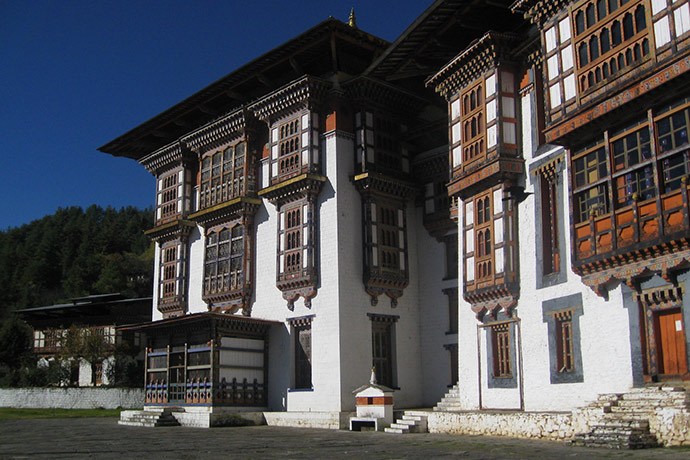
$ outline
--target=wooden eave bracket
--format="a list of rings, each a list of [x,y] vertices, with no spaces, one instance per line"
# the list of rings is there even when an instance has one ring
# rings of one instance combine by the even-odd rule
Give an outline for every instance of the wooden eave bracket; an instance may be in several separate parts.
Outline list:
[[[196,212],[188,216],[189,219],[199,223],[204,226],[206,226],[222,219],[234,219],[246,216],[253,216],[261,204],[261,200],[257,198],[243,196],[231,200]]]
[[[155,241],[159,241],[171,237],[175,237],[188,236],[192,229],[196,226],[195,223],[189,220],[179,219],[172,222],[157,226],[145,231],[144,234],[148,236]]]
[[[391,177],[380,173],[368,171],[351,177],[351,181],[360,193],[363,194],[368,192],[373,193],[386,195],[405,200],[413,198],[418,191],[419,187],[413,183]]]
[[[313,173],[303,173],[303,174],[263,189],[257,193],[259,196],[268,200],[277,207],[282,199],[299,194],[318,194],[323,184],[328,179],[324,176]]]

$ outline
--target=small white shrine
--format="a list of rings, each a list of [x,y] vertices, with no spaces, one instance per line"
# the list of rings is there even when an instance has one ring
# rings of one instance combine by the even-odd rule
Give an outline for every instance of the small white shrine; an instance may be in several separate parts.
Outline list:
[[[350,431],[356,431],[369,430],[378,431],[382,431],[393,423],[393,390],[385,386],[377,385],[374,369],[372,369],[371,377],[369,383],[353,391],[356,398],[356,416],[350,418]]]

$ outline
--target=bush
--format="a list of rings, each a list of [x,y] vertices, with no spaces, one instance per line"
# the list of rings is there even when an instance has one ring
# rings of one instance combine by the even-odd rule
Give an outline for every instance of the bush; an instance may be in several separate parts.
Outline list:
[[[118,354],[107,368],[106,373],[109,386],[118,387],[135,388],[139,388],[143,386],[144,378],[144,369],[143,362],[125,354]]]

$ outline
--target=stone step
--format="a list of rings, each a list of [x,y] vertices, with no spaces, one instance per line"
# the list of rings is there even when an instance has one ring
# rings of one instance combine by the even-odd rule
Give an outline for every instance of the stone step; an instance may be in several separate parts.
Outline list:
[[[390,433],[401,434],[413,432],[418,433],[428,432],[427,423],[427,416],[425,413],[416,411],[406,411],[397,421],[384,429],[385,432]]]
[[[172,409],[166,409],[160,410],[127,411],[121,412],[118,424],[122,425],[131,426],[157,427],[168,426],[179,426],[179,423],[172,414]]]
[[[398,428],[387,427],[383,430],[387,433],[396,434],[403,434],[408,432],[409,430],[398,429]]]

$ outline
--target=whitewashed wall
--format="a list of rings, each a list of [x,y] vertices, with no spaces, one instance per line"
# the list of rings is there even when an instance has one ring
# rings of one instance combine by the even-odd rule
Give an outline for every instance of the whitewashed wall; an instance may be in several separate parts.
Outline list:
[[[519,377],[520,366],[514,370],[518,377],[518,389],[488,388],[487,349],[486,330],[477,328],[478,322],[468,303],[459,296],[459,382],[462,389],[461,402],[466,409],[480,408],[479,374],[481,365],[481,401],[484,408],[519,408],[519,391],[522,384],[525,410],[569,410],[595,400],[600,393],[623,392],[633,386],[633,375],[630,338],[629,313],[623,304],[623,287],[612,286],[607,300],[598,296],[580,281],[580,277],[574,274],[571,269],[570,224],[570,213],[568,201],[568,170],[563,170],[563,193],[558,212],[565,221],[565,244],[560,253],[565,260],[566,280],[562,283],[537,290],[537,239],[535,221],[536,193],[529,196],[518,208],[519,240],[520,298],[515,312],[520,319],[521,340],[516,340],[516,365],[522,359],[522,382]],[[543,319],[542,303],[574,294],[582,295],[582,315],[579,320],[583,381],[575,383],[551,383],[547,324]],[[528,96],[522,99],[522,118],[523,150],[528,172],[530,165],[549,155],[545,153],[533,158],[536,148],[532,102]],[[528,179],[525,184],[526,192],[536,192],[533,182]],[[476,359],[481,352],[481,363]],[[463,247],[461,234],[459,248]],[[460,280],[463,267],[460,262]]]

